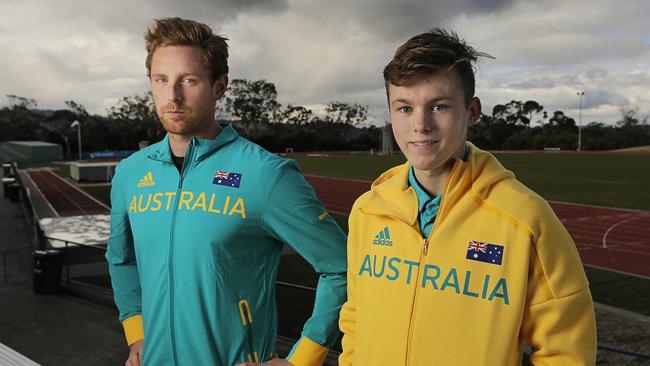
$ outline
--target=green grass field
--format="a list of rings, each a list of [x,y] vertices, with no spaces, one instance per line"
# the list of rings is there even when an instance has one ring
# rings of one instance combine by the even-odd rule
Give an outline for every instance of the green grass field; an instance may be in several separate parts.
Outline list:
[[[82,189],[88,193],[93,196],[101,202],[109,206],[110,206],[110,186],[83,186]]]
[[[511,170],[522,182],[547,199],[607,206],[650,210],[650,155],[578,154],[524,153],[498,153],[497,157],[507,169]],[[402,155],[386,156],[352,155],[347,156],[313,157],[299,156],[295,157],[305,174],[309,174],[368,180],[372,180],[388,168],[405,162]]]

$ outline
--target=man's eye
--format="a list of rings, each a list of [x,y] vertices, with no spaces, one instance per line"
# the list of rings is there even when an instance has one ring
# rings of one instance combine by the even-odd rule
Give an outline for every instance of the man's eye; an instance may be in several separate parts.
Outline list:
[[[197,81],[194,79],[190,78],[187,78],[183,79],[183,82],[189,84],[193,84]]]
[[[156,83],[161,84],[163,84],[167,82],[167,80],[165,79],[159,78],[161,79],[156,79],[156,81],[155,79]]]
[[[403,107],[399,107],[398,110],[399,111],[403,113],[409,113],[413,111],[412,107],[408,106],[401,106]]]
[[[442,104],[437,104],[433,106],[433,110],[436,111],[445,111],[449,109],[449,106]]]

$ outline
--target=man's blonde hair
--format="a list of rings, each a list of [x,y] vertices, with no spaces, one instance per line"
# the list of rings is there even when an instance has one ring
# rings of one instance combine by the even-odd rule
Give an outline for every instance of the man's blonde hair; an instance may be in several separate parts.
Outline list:
[[[228,51],[227,38],[214,34],[212,30],[208,25],[191,20],[175,17],[171,18],[165,18],[155,19],[144,34],[144,38],[146,43],[147,57],[145,63],[147,70],[147,75],[150,76],[152,58],[155,51],[158,47],[167,46],[190,46],[200,48],[204,53],[204,61],[211,71],[211,78],[213,83],[223,75],[228,73]]]

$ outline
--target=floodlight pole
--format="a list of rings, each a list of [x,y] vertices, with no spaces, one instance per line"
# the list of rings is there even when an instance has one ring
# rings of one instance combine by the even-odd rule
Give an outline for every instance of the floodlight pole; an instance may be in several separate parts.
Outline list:
[[[71,125],[71,127],[77,127],[78,131],[78,160],[81,161],[82,159],[82,154],[81,135],[81,124],[79,121],[75,120]]]
[[[582,98],[585,94],[584,91],[581,91],[576,94],[579,96],[579,115],[578,136],[578,141],[577,152],[580,152],[582,147],[581,140],[581,135],[582,115]]]

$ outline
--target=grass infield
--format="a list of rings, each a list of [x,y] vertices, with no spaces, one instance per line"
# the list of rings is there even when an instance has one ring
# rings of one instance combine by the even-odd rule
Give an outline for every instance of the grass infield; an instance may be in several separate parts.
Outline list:
[[[518,179],[548,200],[554,200],[617,207],[650,210],[650,155],[581,154],[569,153],[496,153],[495,155],[507,169],[513,171]],[[304,174],[308,174],[367,180],[372,181],[380,174],[388,169],[405,161],[403,155],[384,156],[351,155],[347,156],[312,157],[295,156]]]

